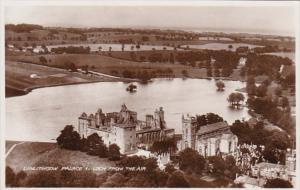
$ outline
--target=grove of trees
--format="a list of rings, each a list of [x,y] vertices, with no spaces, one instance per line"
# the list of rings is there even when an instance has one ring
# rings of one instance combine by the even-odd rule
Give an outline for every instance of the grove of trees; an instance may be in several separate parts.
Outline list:
[[[238,93],[238,92],[236,93],[232,93],[229,95],[227,101],[228,99],[228,101],[231,105],[231,107],[239,109],[237,108],[240,108],[241,103],[239,102],[243,102],[245,98],[243,94],[242,93]]]

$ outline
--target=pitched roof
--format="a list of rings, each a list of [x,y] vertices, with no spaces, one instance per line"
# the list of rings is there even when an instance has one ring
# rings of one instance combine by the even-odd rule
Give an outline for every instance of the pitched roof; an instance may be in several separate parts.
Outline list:
[[[202,126],[200,126],[200,128],[197,133],[197,135],[201,135],[209,133],[220,130],[224,129],[229,128],[229,127],[226,121],[221,121],[223,122],[219,122],[215,123]]]
[[[232,139],[235,135],[231,133],[225,133],[221,135],[221,139],[227,140]]]

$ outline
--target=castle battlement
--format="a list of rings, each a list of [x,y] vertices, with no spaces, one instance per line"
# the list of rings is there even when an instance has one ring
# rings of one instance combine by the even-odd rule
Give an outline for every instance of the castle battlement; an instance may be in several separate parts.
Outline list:
[[[122,154],[129,154],[134,152],[137,150],[137,146],[142,144],[147,146],[166,137],[174,136],[174,129],[168,129],[166,123],[164,119],[164,111],[162,107],[154,111],[154,115],[148,114],[145,117],[145,121],[137,120],[137,112],[132,111],[128,109],[124,103],[121,108],[120,112],[103,113],[101,108],[96,113],[92,113],[89,115],[84,112],[78,117],[78,130],[81,137],[86,137],[93,133],[97,133],[102,139],[107,146],[114,143],[118,145]]]

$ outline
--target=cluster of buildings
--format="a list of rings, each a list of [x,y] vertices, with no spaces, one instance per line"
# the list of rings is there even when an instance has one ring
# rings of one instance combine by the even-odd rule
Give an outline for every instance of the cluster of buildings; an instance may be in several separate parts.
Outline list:
[[[12,44],[8,44],[6,48],[7,48],[8,51],[15,52],[21,52],[30,54],[35,53],[44,53],[48,51],[48,49],[46,48],[41,47],[43,46],[29,46],[31,45],[25,46],[17,46]]]
[[[137,120],[137,113],[128,109],[124,103],[121,108],[120,112],[103,113],[101,108],[96,113],[87,115],[86,113],[82,113],[78,119],[78,130],[81,137],[86,137],[93,133],[97,133],[108,147],[111,144],[117,144],[120,148],[120,152],[123,154],[131,154],[136,153],[139,147],[143,148],[148,148],[153,142],[161,140],[165,138],[173,137],[175,129],[167,128],[164,116],[164,111],[162,107],[154,111],[154,115],[146,115],[145,121]]]
[[[138,147],[148,149],[152,143],[169,137],[174,137],[175,130],[167,127],[164,117],[164,111],[162,107],[156,110],[153,115],[149,114],[145,116],[145,121],[137,120],[137,113],[128,109],[124,103],[121,108],[120,112],[103,113],[101,108],[96,113],[87,115],[86,113],[82,113],[78,119],[78,130],[81,137],[86,137],[93,133],[97,133],[108,147],[111,144],[117,144],[120,148],[120,152],[123,154],[131,154],[136,152]],[[186,116],[186,117],[182,116],[182,134],[176,135],[178,152],[188,147],[197,150],[198,152],[206,157],[222,154],[227,154],[235,152],[238,140],[236,136],[231,132],[228,124],[224,121],[207,125],[201,126],[197,129],[197,122],[195,117]]]
[[[189,148],[196,150],[205,157],[220,155],[223,156],[230,155],[234,156],[237,165],[241,170],[243,175],[236,178],[236,183],[243,183],[248,187],[262,187],[265,183],[267,179],[279,178],[290,181],[293,185],[295,183],[296,159],[296,150],[287,150],[286,157],[286,165],[267,163],[262,156],[263,146],[249,145],[246,144],[238,145],[238,137],[232,133],[229,126],[226,121],[218,122],[201,126],[198,125],[196,117],[187,115],[182,117],[182,134],[175,134],[175,130],[167,127],[164,117],[164,111],[162,107],[155,110],[153,115],[147,114],[144,121],[137,119],[137,112],[131,111],[123,104],[119,112],[103,113],[100,108],[96,113],[88,114],[82,113],[78,119],[78,130],[81,137],[86,137],[93,133],[97,133],[108,147],[111,144],[117,144],[120,148],[120,153],[129,155],[138,154],[138,147],[146,150],[156,141],[174,137],[177,141],[177,149],[180,151]],[[170,157],[157,160],[161,160],[168,159],[163,162],[164,164],[170,161]]]
[[[249,145],[243,144],[245,145],[238,146],[238,151],[234,155],[238,165],[243,171],[244,175],[238,177],[235,181],[237,183],[241,183],[245,184],[245,187],[263,187],[268,179],[274,179],[279,178],[291,182],[292,185],[295,186],[296,174],[296,149],[287,149],[285,160],[285,164],[280,164],[270,163],[265,160],[262,155],[262,151],[264,150],[264,146]],[[243,149],[248,151],[246,152],[240,151]]]
[[[187,115],[186,117],[182,115],[182,136],[178,143],[179,150],[182,150],[186,148],[191,148],[198,151],[202,155],[205,157],[218,155],[223,154],[231,154],[235,152],[237,148],[238,140],[237,136],[232,133],[229,126],[226,121],[223,121],[211,124],[200,126],[198,126],[197,122],[196,117],[191,116]]]

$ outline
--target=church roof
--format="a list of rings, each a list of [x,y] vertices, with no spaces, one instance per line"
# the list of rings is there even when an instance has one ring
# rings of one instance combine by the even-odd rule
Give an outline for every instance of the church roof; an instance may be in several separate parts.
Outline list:
[[[232,139],[235,135],[231,133],[225,133],[221,135],[221,139],[225,140],[229,140]]]
[[[214,132],[219,130],[223,130],[229,128],[229,127],[226,121],[221,121],[223,122],[219,122],[215,123],[202,126],[200,128],[197,133],[197,135],[203,135],[205,134]]]
[[[122,123],[121,124],[117,123],[114,123],[113,125],[120,128],[135,128],[136,126],[136,124],[128,123],[124,123],[126,124]]]

